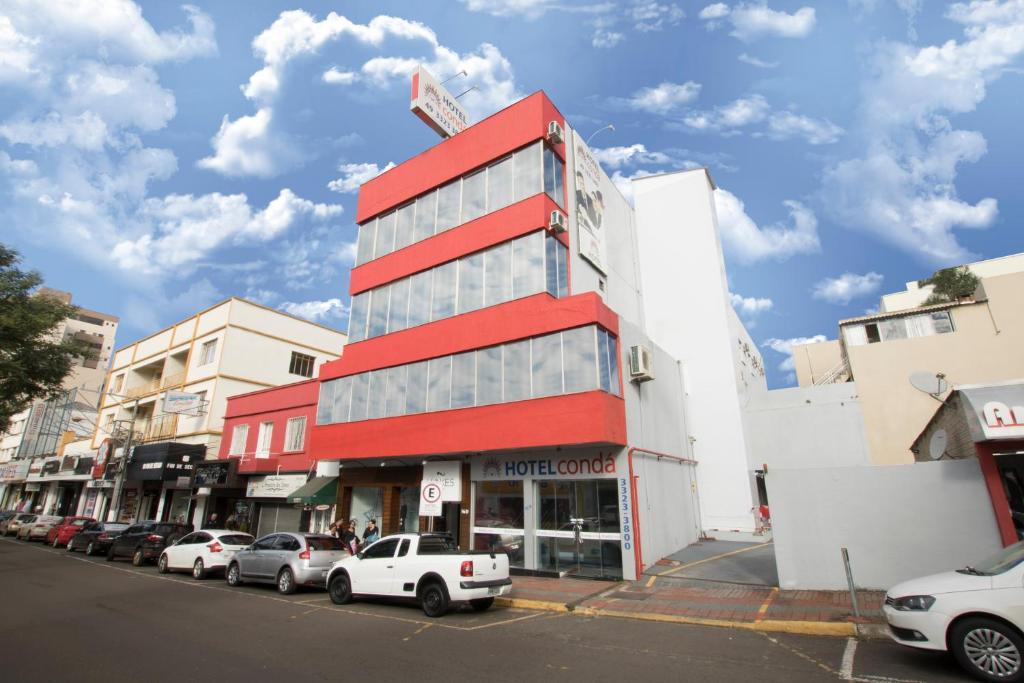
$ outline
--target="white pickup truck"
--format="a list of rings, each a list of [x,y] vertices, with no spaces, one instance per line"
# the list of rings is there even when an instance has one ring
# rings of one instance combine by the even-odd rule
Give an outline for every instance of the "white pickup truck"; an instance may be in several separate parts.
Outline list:
[[[357,554],[334,563],[328,573],[327,582],[330,597],[335,604],[347,604],[360,595],[417,599],[428,617],[439,617],[447,612],[451,603],[468,602],[476,611],[484,611],[493,604],[494,598],[510,591],[509,562],[507,554],[482,551],[461,552],[450,536],[439,534],[397,534],[380,539]]]

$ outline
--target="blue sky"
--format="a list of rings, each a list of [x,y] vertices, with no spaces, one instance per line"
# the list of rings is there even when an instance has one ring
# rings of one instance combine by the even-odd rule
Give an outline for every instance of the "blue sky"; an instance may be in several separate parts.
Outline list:
[[[19,249],[51,286],[72,291],[81,306],[121,315],[120,346],[231,294],[240,295],[345,329],[358,183],[438,142],[435,134],[408,112],[408,73],[421,61],[443,78],[467,70],[451,89],[478,88],[462,98],[477,120],[538,89],[544,89],[584,135],[612,123],[591,142],[607,170],[628,194],[630,176],[707,165],[721,189],[716,196],[733,300],[764,354],[772,387],[792,381],[787,352],[794,339],[835,336],[836,321],[875,308],[878,296],[942,267],[1021,251],[1024,198],[1019,190],[1024,52],[1024,0],[945,2],[901,0],[694,2],[574,2],[547,0],[344,3],[207,2],[182,7],[167,2],[6,0],[0,4],[0,240]]]

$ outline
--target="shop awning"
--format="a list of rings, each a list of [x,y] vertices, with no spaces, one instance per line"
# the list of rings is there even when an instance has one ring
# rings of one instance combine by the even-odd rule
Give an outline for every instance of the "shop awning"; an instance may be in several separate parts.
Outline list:
[[[315,477],[289,495],[287,499],[289,503],[298,503],[310,505],[332,504],[336,501],[337,491],[337,477]]]

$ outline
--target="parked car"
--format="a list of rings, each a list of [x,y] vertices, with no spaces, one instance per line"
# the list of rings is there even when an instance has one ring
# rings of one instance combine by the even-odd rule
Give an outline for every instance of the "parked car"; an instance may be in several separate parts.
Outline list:
[[[263,537],[235,555],[227,566],[226,579],[229,586],[236,586],[246,581],[274,583],[282,594],[293,594],[299,585],[324,587],[328,571],[333,563],[349,554],[340,540],[334,537],[320,534],[288,533],[275,533]]]
[[[20,513],[13,511],[5,511],[0,513],[0,534],[5,534],[6,528],[10,521]]]
[[[80,532],[89,524],[95,522],[94,518],[82,516],[70,516],[64,518],[61,523],[53,527],[47,532],[45,542],[55,548],[66,546],[72,537]]]
[[[28,513],[20,513],[15,516],[4,523],[3,530],[5,536],[16,536],[22,525],[32,522],[37,516],[36,514]]]
[[[112,561],[120,557],[130,557],[134,566],[140,566],[148,561],[157,559],[167,545],[171,545],[193,531],[193,526],[188,524],[154,521],[136,522],[113,539],[107,551],[107,560]]]
[[[18,532],[18,539],[28,541],[44,541],[49,530],[63,521],[65,517],[50,515],[37,515],[33,521],[22,525]]]
[[[902,645],[929,650],[949,650],[964,669],[980,680],[1011,682],[1024,680],[1024,570],[1024,541],[1006,548],[978,564],[901,583],[888,590],[883,608],[893,639]]]
[[[128,523],[102,522],[97,521],[87,525],[81,532],[73,536],[68,544],[68,551],[84,550],[87,555],[93,555],[106,554],[113,540],[129,527]]]
[[[333,564],[328,576],[328,589],[332,602],[345,605],[357,596],[374,596],[416,599],[428,617],[439,617],[447,612],[451,603],[468,602],[476,611],[484,611],[492,605],[495,597],[510,592],[509,560],[507,554],[482,551],[461,552],[450,536],[439,534],[401,534],[386,537],[372,544],[357,554]]]
[[[194,579],[203,579],[210,571],[223,571],[237,552],[245,549],[255,541],[254,537],[248,534],[230,530],[211,529],[197,531],[183,537],[174,544],[165,548],[158,561],[158,570],[162,573],[178,570],[190,570]]]

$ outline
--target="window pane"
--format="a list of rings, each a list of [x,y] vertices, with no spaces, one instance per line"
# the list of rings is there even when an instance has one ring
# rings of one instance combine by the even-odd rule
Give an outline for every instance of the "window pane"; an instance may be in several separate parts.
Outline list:
[[[493,404],[502,402],[502,346],[497,346],[476,351],[477,377],[477,405]]]
[[[541,143],[536,143],[514,154],[515,178],[515,200],[518,201],[534,195],[542,191],[542,182],[541,175],[542,171],[541,148]]]
[[[598,387],[596,356],[595,326],[589,326],[565,331],[561,334],[563,338],[563,353],[565,384],[565,392],[569,393],[592,390]]]
[[[617,396],[621,396],[619,374],[619,361],[617,340],[614,336],[608,335],[610,371],[611,383],[611,392]]]
[[[385,412],[388,417],[399,416],[405,414],[405,398],[406,390],[407,366],[390,367],[387,372],[387,382],[386,403]]]
[[[396,214],[393,212],[378,219],[376,244],[374,253],[376,258],[392,252],[394,248],[395,228],[395,222]]]
[[[428,370],[428,401],[427,410],[431,412],[449,409],[451,396],[451,356],[444,357],[430,360]]]
[[[459,268],[458,279],[458,312],[463,313],[481,308],[483,304],[483,253],[478,253],[459,259],[458,264]]]
[[[365,263],[373,259],[376,228],[376,220],[371,220],[359,227],[356,264],[361,264]]]
[[[598,329],[597,333],[598,343],[598,354],[599,376],[601,387],[604,391],[611,392],[611,383],[612,381],[610,371],[608,335],[604,330]]]
[[[451,407],[456,408],[473,406],[475,402],[475,352],[469,352],[452,356],[452,376]]]
[[[555,169],[555,195],[554,200],[561,208],[565,209],[564,172],[564,163],[554,154],[553,158]]]
[[[512,280],[511,276],[512,264],[512,243],[509,242],[495,247],[484,253],[485,263],[484,269],[485,289],[485,297],[484,306],[490,306],[502,303],[512,298]]]
[[[930,315],[935,333],[940,334],[951,333],[953,328],[949,312],[947,311],[940,311],[938,312],[932,312]]]
[[[437,225],[436,234],[452,228],[459,224],[460,202],[460,193],[461,181],[457,180],[449,184],[440,188],[438,194]]]
[[[486,182],[487,176],[486,171],[480,171],[463,178],[462,187],[462,206],[461,223],[466,223],[486,213]]]
[[[360,341],[365,338],[369,302],[370,296],[369,292],[364,292],[353,297],[350,311],[349,330],[349,337],[348,341],[352,343]]]
[[[514,194],[513,157],[509,157],[492,165],[488,168],[487,175],[488,212],[496,211],[512,203]]]
[[[532,348],[531,352],[532,360],[532,397],[541,397],[562,394],[561,334],[551,334],[531,340]]]
[[[398,210],[397,215],[395,233],[395,250],[400,249],[412,243],[413,239],[415,204],[411,203]]]
[[[332,415],[333,399],[337,382],[335,381],[321,382],[319,399],[317,407],[317,424],[329,424],[334,421]],[[242,452],[236,449],[236,441],[238,440],[239,426],[236,426],[233,433],[230,453],[236,453]]]
[[[415,203],[414,243],[431,237],[434,233],[434,228],[436,215],[437,199],[437,192],[433,191],[418,198]]]
[[[399,331],[405,329],[407,325],[407,315],[410,286],[410,278],[406,278],[391,284],[391,299],[389,308],[388,333]]]
[[[357,421],[366,419],[367,413],[367,397],[369,378],[368,373],[362,373],[352,378],[352,391],[350,421]]]
[[[385,334],[387,329],[390,286],[386,285],[372,291],[369,321],[367,339]]]
[[[542,292],[544,285],[544,232],[537,232],[517,239],[513,243],[513,298],[519,298]]]
[[[385,413],[385,406],[387,375],[387,370],[377,370],[369,372],[369,385],[367,403],[367,419],[371,419],[384,417]]]
[[[544,152],[544,187],[545,191],[559,206],[564,208],[564,193],[563,189],[564,179],[564,165],[555,153],[550,149],[545,147]]]
[[[457,262],[450,262],[434,269],[433,274],[432,309],[431,320],[437,320],[453,316],[455,312],[455,295]]]
[[[524,400],[530,398],[531,376],[530,361],[530,340],[506,344],[503,350],[503,384],[504,390],[503,394],[505,402]]]
[[[558,297],[558,279],[557,260],[558,242],[552,237],[548,236],[545,240],[545,290],[554,297]]]
[[[558,297],[564,297],[568,296],[568,280],[567,257],[567,249],[562,243],[555,239],[551,238],[556,244],[556,251],[558,274]]]
[[[349,417],[352,383],[351,377],[345,377],[335,381],[335,390],[333,399],[332,416],[332,422],[339,423],[348,421]]]
[[[427,388],[427,375],[428,363],[425,361],[412,364],[408,367],[406,409],[405,410],[406,414],[422,413],[426,410]]]
[[[408,316],[408,327],[412,327],[429,322],[431,306],[431,286],[433,278],[433,272],[429,270],[413,275],[410,279],[409,309]]]

